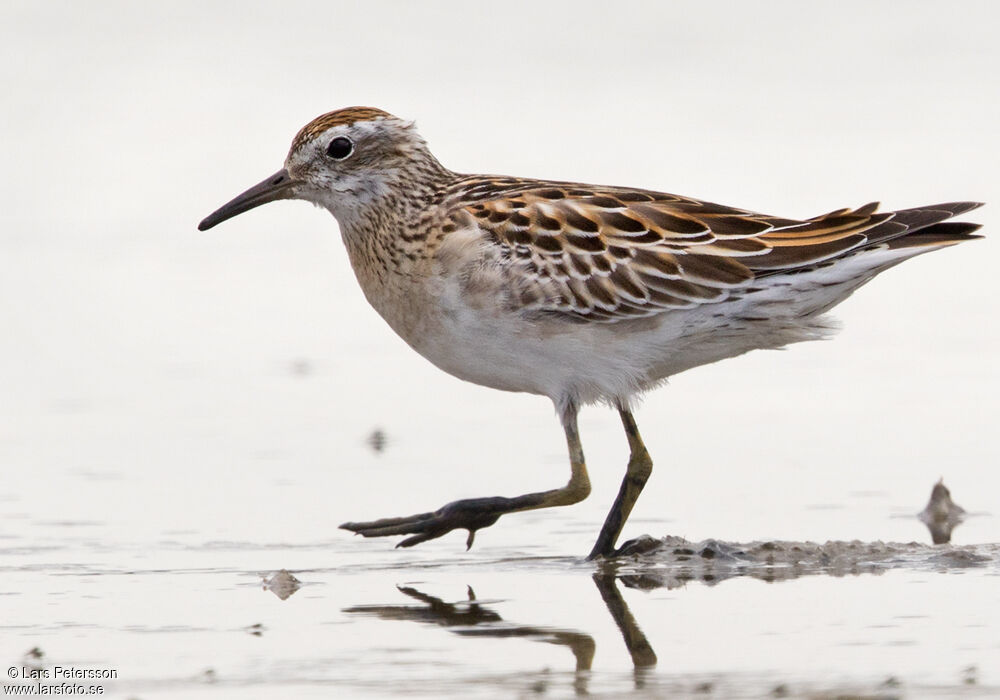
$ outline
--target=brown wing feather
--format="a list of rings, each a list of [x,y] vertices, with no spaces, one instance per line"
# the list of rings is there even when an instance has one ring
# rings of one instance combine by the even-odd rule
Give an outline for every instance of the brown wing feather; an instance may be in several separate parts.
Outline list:
[[[520,308],[566,314],[581,320],[615,321],[725,300],[756,277],[805,269],[932,225],[972,208],[969,202],[876,214],[877,202],[853,210],[843,209],[803,221],[775,217],[682,197],[648,191],[500,178],[481,178],[465,184],[462,193],[465,206],[455,213],[472,214],[500,251],[511,277],[513,303]]]

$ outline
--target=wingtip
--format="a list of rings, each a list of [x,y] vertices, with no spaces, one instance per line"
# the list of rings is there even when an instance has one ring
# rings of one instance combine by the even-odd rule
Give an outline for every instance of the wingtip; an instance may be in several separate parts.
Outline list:
[[[984,236],[973,233],[983,226],[973,222],[967,222],[945,221],[920,230],[914,233],[896,238],[887,242],[888,249],[915,248],[923,248],[928,249],[948,247],[962,242],[984,238]]]
[[[950,213],[950,218],[959,216],[984,206],[985,202],[971,201],[962,201],[933,206],[926,209],[939,209]]]

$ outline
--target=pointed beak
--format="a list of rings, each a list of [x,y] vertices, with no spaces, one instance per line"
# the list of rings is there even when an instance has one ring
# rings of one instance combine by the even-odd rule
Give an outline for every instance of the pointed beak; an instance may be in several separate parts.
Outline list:
[[[294,183],[286,169],[282,169],[239,195],[202,220],[198,226],[199,231],[205,231],[224,221],[264,204],[274,201],[293,197],[292,187]]]

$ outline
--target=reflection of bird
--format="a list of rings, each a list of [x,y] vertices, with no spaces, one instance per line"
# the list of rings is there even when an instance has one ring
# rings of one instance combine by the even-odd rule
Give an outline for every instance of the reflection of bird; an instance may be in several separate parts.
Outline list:
[[[306,125],[294,139],[284,168],[201,221],[202,231],[265,202],[295,197],[323,206],[337,218],[350,260],[366,297],[397,333],[426,358],[455,376],[493,388],[547,395],[557,406],[569,446],[571,478],[563,488],[520,496],[458,500],[432,513],[342,525],[365,536],[412,535],[400,543],[407,547],[459,528],[469,529],[469,546],[476,531],[510,512],[577,503],[589,494],[590,486],[576,424],[579,405],[603,400],[618,409],[632,450],[626,476],[590,556],[612,555],[618,535],[652,469],[630,409],[632,397],[680,371],[761,348],[774,348],[827,335],[831,327],[819,316],[877,274],[907,258],[972,238],[977,224],[942,222],[978,206],[974,203],[952,203],[878,214],[876,203],[800,221],[764,215],[659,192],[507,177],[458,175],[441,166],[410,123],[373,108],[355,107],[324,114]]]

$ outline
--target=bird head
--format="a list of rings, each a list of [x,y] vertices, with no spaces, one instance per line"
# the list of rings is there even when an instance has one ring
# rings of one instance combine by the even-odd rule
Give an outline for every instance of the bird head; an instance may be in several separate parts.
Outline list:
[[[202,231],[266,203],[283,199],[302,199],[327,209],[343,223],[381,201],[390,192],[408,192],[408,185],[423,183],[444,170],[434,158],[410,121],[403,120],[381,110],[368,107],[351,107],[323,114],[305,125],[294,138],[282,169],[242,193],[205,218],[197,227]]]

